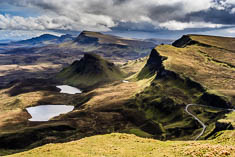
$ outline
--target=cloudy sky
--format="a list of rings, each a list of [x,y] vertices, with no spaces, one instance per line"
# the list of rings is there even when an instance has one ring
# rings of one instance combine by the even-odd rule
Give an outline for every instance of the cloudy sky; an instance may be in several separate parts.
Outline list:
[[[17,39],[40,35],[40,34],[45,33],[59,34],[64,33],[74,33],[84,30],[108,32],[125,36],[146,38],[153,37],[174,38],[180,35],[190,33],[210,34],[214,35],[235,36],[235,0],[0,0],[0,40],[5,39]]]

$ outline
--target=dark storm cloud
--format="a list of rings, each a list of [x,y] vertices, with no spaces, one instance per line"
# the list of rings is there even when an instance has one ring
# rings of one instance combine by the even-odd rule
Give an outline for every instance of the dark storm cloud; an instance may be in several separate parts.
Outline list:
[[[184,16],[184,13],[182,13],[183,9],[184,11],[182,3],[177,3],[173,5],[164,5],[154,6],[149,8],[149,17],[154,20],[156,20],[160,22],[164,22],[170,20],[174,20],[175,18]]]
[[[151,32],[156,31],[155,26],[149,23],[145,22],[138,23],[138,24],[130,22],[119,22],[117,26],[113,27],[112,30],[127,31],[141,31],[146,32],[144,31]]]
[[[129,1],[127,0],[113,0],[114,5],[120,5],[125,3]]]
[[[54,5],[51,3],[43,3],[45,2],[38,0],[40,1],[36,1],[35,0],[34,5],[38,6],[38,7],[43,9],[46,10],[57,10],[58,8]]]
[[[195,21],[199,21],[204,20],[205,22],[209,22],[219,24],[226,24],[231,25],[235,24],[235,14],[233,14],[232,15],[231,10],[227,9],[222,10],[218,10],[214,8],[210,8],[209,10],[196,12],[188,14],[185,17],[181,18],[177,18],[177,20],[184,22]]]

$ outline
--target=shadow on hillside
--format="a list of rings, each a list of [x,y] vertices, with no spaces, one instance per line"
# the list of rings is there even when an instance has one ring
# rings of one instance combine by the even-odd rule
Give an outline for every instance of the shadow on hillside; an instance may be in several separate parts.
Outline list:
[[[0,89],[7,88],[13,85],[14,83],[22,81],[33,78],[40,79],[44,78],[45,79],[49,79],[55,77],[56,73],[61,69],[57,68],[53,69],[54,68],[47,69],[49,68],[45,68],[43,69],[38,71],[34,71],[25,69],[21,70],[11,70],[7,71],[7,74],[3,76],[0,76]]]

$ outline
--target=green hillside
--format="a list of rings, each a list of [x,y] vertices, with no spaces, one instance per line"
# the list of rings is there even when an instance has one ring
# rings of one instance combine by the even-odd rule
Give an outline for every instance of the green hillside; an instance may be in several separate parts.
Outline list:
[[[30,156],[39,157],[45,156],[50,157],[75,157],[79,156],[84,157],[104,157],[102,156],[113,157],[183,157],[181,156],[190,157],[195,156],[201,157],[205,156],[222,157],[229,156],[231,157],[235,155],[235,151],[234,132],[225,132],[225,134],[213,140],[196,142],[192,141],[170,141],[164,142],[156,140],[144,138],[137,137],[133,135],[121,134],[114,134],[102,135],[85,138],[80,140],[67,143],[59,144],[51,144],[47,145],[25,152],[8,156],[11,157],[32,157]],[[228,138],[232,140],[224,140]]]
[[[119,80],[123,78],[124,74],[115,64],[110,62],[95,54],[91,53],[86,53],[82,59],[73,63],[68,67],[62,70],[57,76],[59,79],[63,80],[64,83],[79,87],[80,88],[85,88],[90,87],[112,81]]]

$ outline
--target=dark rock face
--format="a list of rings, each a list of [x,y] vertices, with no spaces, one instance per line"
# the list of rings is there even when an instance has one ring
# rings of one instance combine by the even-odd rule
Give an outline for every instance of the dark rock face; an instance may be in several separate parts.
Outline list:
[[[90,37],[86,35],[86,31],[83,32],[73,41],[78,43],[81,44],[98,44],[98,38],[94,37]]]
[[[180,39],[176,40],[172,45],[176,47],[182,48],[188,45],[192,40],[188,35],[183,35]]]
[[[158,70],[162,68],[163,68],[162,62],[164,62],[162,61],[166,59],[165,58],[159,55],[159,53],[154,49],[153,49],[147,62],[147,66],[151,67],[149,68],[153,70]]]
[[[138,76],[139,79],[147,78],[152,76],[156,73],[158,73],[158,76],[164,75],[164,71],[165,71],[163,64],[162,64],[165,59],[166,61],[166,57],[160,56],[160,54],[155,50],[157,49],[153,49],[147,62],[145,66],[141,71]]]
[[[172,45],[179,48],[183,48],[189,45],[198,45],[206,47],[211,47],[211,45],[209,45],[202,43],[199,42],[191,39],[189,35],[183,35],[180,39],[176,40]]]

